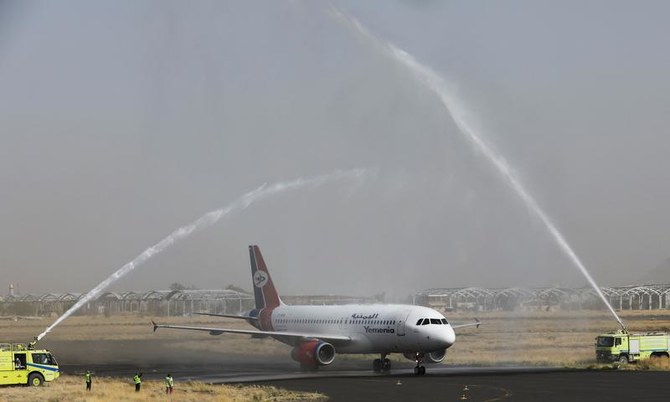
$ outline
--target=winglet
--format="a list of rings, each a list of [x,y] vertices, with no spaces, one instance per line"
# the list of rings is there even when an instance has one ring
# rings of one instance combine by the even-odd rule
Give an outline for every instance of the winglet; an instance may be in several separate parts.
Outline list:
[[[152,319],[151,321],[153,325],[153,332],[156,332],[157,328],[158,330],[158,326]]]
[[[474,318],[476,322],[476,328],[479,328],[480,324],[481,326],[481,322],[478,318]]]

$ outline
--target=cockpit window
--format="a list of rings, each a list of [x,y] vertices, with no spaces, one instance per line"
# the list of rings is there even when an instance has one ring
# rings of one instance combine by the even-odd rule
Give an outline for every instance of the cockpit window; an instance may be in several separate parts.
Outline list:
[[[444,318],[422,318],[417,321],[416,325],[418,326],[423,325],[427,325],[431,324],[436,325],[448,325],[448,321]]]

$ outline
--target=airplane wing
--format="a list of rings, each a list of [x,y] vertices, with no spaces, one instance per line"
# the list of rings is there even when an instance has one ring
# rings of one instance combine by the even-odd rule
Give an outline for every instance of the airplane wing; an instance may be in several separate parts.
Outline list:
[[[235,329],[207,327],[200,327],[173,325],[157,324],[153,321],[154,332],[159,328],[202,331],[208,332],[212,335],[219,335],[226,333],[246,334],[254,336],[277,336],[304,339],[318,339],[343,344],[352,340],[349,336],[322,334],[306,333],[292,332],[270,331]]]
[[[238,319],[251,320],[258,320],[258,317],[244,316],[229,314],[219,314],[211,313],[195,312],[197,313],[192,313],[198,315],[210,316],[221,317]]]
[[[481,322],[479,319],[475,318],[475,322],[466,324],[452,325],[452,327],[453,329],[462,328],[468,327],[475,326],[478,328],[480,326]]]

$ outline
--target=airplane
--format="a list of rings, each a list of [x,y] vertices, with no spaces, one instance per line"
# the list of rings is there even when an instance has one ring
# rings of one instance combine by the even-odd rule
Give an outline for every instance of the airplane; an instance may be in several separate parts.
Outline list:
[[[271,337],[293,347],[291,356],[305,370],[314,370],[320,366],[327,366],[335,360],[336,354],[379,354],[380,358],[373,360],[373,371],[378,372],[389,372],[392,362],[386,357],[392,353],[401,353],[407,358],[415,361],[414,374],[425,375],[424,363],[440,363],[445,359],[447,349],[455,343],[454,329],[480,325],[480,321],[459,325],[451,325],[442,314],[431,308],[414,305],[364,304],[318,306],[314,305],[285,305],[279,297],[258,246],[252,244],[249,248],[252,278],[256,308],[244,315],[197,313],[204,315],[243,319],[257,329],[253,330],[157,324],[152,320],[154,333],[159,328],[202,331],[208,332],[212,335],[220,335],[224,333],[248,334],[255,338]]]

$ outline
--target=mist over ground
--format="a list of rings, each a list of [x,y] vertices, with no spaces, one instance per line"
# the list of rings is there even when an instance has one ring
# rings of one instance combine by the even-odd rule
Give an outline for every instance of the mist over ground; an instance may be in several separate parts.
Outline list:
[[[0,270],[3,288],[18,282],[21,293],[85,292],[173,230],[263,184],[360,167],[377,171],[359,187],[345,181],[288,193],[264,200],[154,257],[114,286],[113,290],[165,289],[174,281],[199,288],[250,287],[247,244],[259,244],[281,294],[332,293],[401,297],[427,287],[490,286],[583,286],[586,282],[490,166],[464,139],[434,94],[398,65],[334,18],[329,3],[292,1],[179,3],[162,1],[93,3],[84,1],[0,3],[0,113],[3,129],[0,150]],[[666,2],[563,2],[549,5],[532,2],[337,2],[333,6],[356,17],[378,37],[391,41],[458,85],[460,98],[475,112],[486,139],[503,155],[563,233],[600,285],[630,284],[668,258],[670,182],[668,120],[670,55],[664,51],[668,31]]]

